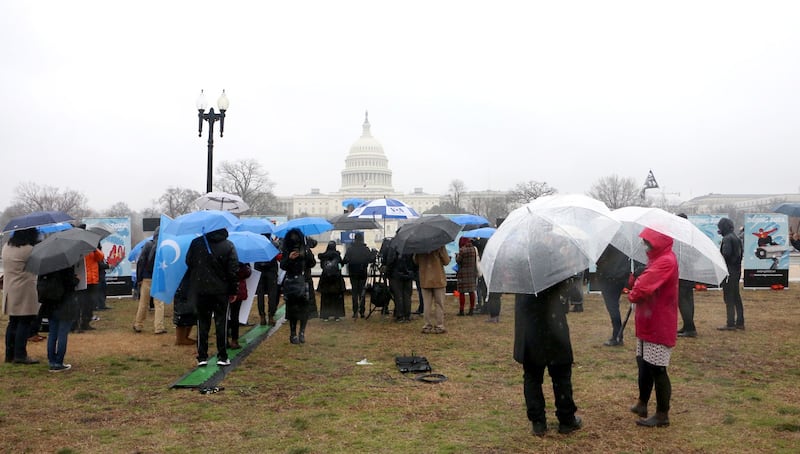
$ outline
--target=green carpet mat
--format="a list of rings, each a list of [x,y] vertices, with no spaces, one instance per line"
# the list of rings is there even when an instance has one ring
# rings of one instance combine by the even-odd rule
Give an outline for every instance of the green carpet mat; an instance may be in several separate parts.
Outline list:
[[[285,305],[280,305],[275,315],[276,323],[275,327],[258,325],[253,326],[249,331],[239,338],[239,342],[242,348],[238,349],[228,349],[228,354],[231,366],[216,366],[217,359],[216,355],[209,358],[208,365],[196,368],[183,376],[173,383],[169,388],[213,388],[248,355],[264,340],[276,331],[271,328],[277,328],[281,325],[285,311]],[[213,348],[214,342],[210,338],[210,347]]]

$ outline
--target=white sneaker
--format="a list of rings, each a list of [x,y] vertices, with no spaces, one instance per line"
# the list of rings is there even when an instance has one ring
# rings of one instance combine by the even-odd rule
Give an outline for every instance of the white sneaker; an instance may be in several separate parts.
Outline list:
[[[198,361],[197,366],[205,366],[209,363],[208,362],[207,360],[201,360],[203,361]]]
[[[232,363],[229,362],[231,361],[227,359],[225,360],[218,360],[217,363],[218,366],[228,366]]]

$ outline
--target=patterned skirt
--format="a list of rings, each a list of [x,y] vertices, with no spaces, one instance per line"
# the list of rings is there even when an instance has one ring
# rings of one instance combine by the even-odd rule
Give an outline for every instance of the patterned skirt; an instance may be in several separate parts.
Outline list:
[[[653,365],[658,366],[667,367],[669,364],[672,348],[665,346],[665,345],[653,343],[637,339],[636,356],[641,356],[647,362]]]

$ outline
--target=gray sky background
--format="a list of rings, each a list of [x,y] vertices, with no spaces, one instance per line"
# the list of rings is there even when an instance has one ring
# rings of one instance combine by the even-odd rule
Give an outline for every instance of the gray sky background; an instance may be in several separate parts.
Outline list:
[[[545,181],[562,192],[586,192],[599,177],[615,174],[642,182],[651,168],[663,190],[686,199],[709,193],[797,193],[800,189],[798,146],[800,142],[800,4],[793,2],[679,1],[493,2],[413,1],[399,2],[359,1],[256,2],[144,1],[129,3],[101,1],[0,2],[0,129],[0,208],[10,205],[16,185],[27,181],[83,192],[97,211],[123,200],[135,211],[150,206],[170,185],[205,191],[207,135],[198,138],[195,100],[202,87],[213,104],[223,88],[231,100],[223,139],[215,137],[215,161],[258,158],[276,184],[277,195],[337,191],[349,147],[360,135],[364,112],[369,109],[373,135],[383,144],[398,192],[420,187],[430,193],[444,193],[452,179],[462,179],[469,190],[504,190],[527,180]]]

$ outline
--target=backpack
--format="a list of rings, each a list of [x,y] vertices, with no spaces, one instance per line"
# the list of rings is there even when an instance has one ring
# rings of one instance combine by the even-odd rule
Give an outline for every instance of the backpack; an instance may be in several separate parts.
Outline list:
[[[37,287],[38,298],[41,303],[58,303],[62,301],[69,288],[74,288],[74,277],[72,282],[65,281],[65,277],[64,270],[60,270],[43,275],[38,276]],[[71,269],[66,271],[71,274]]]
[[[338,276],[340,272],[339,264],[337,260],[325,260],[322,264],[322,275],[327,277]]]

